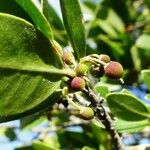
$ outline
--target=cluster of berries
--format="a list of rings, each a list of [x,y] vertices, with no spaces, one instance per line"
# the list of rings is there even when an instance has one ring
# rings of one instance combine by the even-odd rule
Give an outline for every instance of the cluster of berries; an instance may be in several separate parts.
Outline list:
[[[104,54],[99,55],[96,54],[87,56],[84,58],[72,69],[74,69],[76,73],[76,77],[72,78],[71,81],[70,85],[71,89],[78,91],[81,91],[85,89],[86,87],[86,82],[84,78],[90,70],[91,74],[96,72],[94,71],[96,70],[97,72],[95,73],[98,73],[100,75],[104,74],[111,79],[120,79],[123,73],[123,68],[121,64],[115,61],[111,61],[110,57],[108,55]],[[88,120],[93,118],[94,116],[94,110],[89,107],[82,107],[81,111],[80,109],[80,114],[82,118]],[[63,60],[65,64],[70,65],[73,63],[74,59],[74,57],[72,53],[70,52],[64,52],[63,55]],[[93,67],[92,66],[92,70],[88,68],[91,68],[85,63],[90,63]]]

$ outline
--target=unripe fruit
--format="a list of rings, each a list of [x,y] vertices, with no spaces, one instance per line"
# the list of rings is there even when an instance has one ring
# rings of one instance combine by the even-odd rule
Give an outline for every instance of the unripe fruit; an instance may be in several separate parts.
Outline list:
[[[100,54],[99,57],[100,60],[106,63],[109,63],[111,60],[109,56],[105,54]]]
[[[85,74],[86,73],[88,69],[87,65],[80,63],[75,67],[77,68],[75,68],[77,75],[81,76]]]
[[[74,58],[72,52],[63,52],[63,57],[62,55],[63,60],[66,64],[70,64]]]
[[[85,87],[85,80],[83,78],[79,77],[77,77],[73,78],[73,80],[71,82],[71,88],[75,90],[83,90]]]
[[[123,68],[121,64],[117,62],[113,61],[111,61],[111,62],[107,64],[104,68],[106,76],[107,76],[112,79],[120,79],[123,73]]]
[[[88,107],[83,107],[80,111],[80,116],[82,119],[89,120],[94,118],[94,110],[93,112],[92,108]]]

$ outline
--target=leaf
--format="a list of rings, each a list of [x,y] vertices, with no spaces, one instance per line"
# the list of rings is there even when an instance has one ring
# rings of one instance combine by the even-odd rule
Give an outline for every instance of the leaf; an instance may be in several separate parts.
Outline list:
[[[125,132],[131,133],[136,132],[138,132],[142,130],[147,126],[149,125],[149,120],[147,119],[140,121],[126,121],[118,119],[117,120],[116,122],[115,120],[115,126],[118,132],[122,133]]]
[[[17,136],[13,128],[7,128],[5,132],[5,136],[10,140],[8,141],[12,141],[16,140]]]
[[[46,121],[46,117],[42,117],[44,116],[40,117],[38,113],[38,116],[36,113],[35,115],[33,114],[30,116],[25,117],[20,120],[20,124],[22,131],[27,131],[40,124],[45,121]]]
[[[146,100],[150,100],[150,94],[147,94],[145,97]]]
[[[43,139],[41,140],[43,141],[37,141],[39,140],[33,141],[32,145],[28,146],[21,147],[14,149],[17,150],[59,150],[60,148],[59,142],[57,138],[57,136],[53,136],[50,138],[51,137],[47,137]]]
[[[114,116],[115,116],[123,120],[132,121],[144,120],[145,119],[150,117],[149,112],[146,106],[137,98],[136,97],[126,93],[110,93],[112,94],[108,94],[106,98],[109,106]]]
[[[115,53],[114,54],[118,56],[119,55],[124,55],[124,52],[122,48],[121,49],[121,44],[120,43],[111,41],[108,37],[108,36],[102,34],[98,36],[98,39],[102,40],[104,42],[109,46],[111,46],[109,47],[113,49],[111,50]]]
[[[51,28],[48,22],[44,16],[36,6],[32,0],[15,0],[28,14],[32,19],[36,26],[49,40],[53,40],[53,36]]]
[[[43,140],[43,142],[53,149],[59,150],[60,148],[61,150],[61,146],[59,142],[60,142],[58,136],[56,135],[55,135],[48,137],[47,135]]]
[[[116,12],[112,9],[106,6],[104,6],[100,5],[99,10],[97,14],[98,22],[100,26],[106,33],[115,38],[120,34],[117,33],[123,33],[125,29],[125,26],[123,22]],[[117,25],[116,23],[117,21]]]
[[[138,48],[150,50],[150,44],[149,46],[150,40],[150,35],[148,34],[143,34],[137,39],[136,44]]]
[[[44,15],[48,21],[50,25],[52,25],[58,29],[59,30],[63,30],[64,29],[62,21],[58,15],[55,10],[48,2],[48,0],[42,0],[41,4],[42,2],[42,11]]]
[[[6,133],[7,128],[1,127],[0,130],[0,137],[3,136],[5,136],[5,131]]]
[[[43,142],[39,141],[36,141],[32,143],[32,148],[33,146],[34,150],[59,150],[57,148],[53,148]]]
[[[15,150],[36,150],[31,146],[20,146],[22,147],[15,148]]]
[[[13,0],[9,1],[11,0],[0,0],[0,12],[3,13],[11,14],[15,16],[17,16],[21,18],[25,18],[23,19],[30,21],[28,22],[32,22],[31,19],[25,11]]]
[[[134,64],[134,68],[139,71],[141,70],[141,61],[139,51],[137,47],[135,46],[137,45],[133,45],[130,51],[131,52],[131,56]]]
[[[78,0],[60,0],[61,9],[64,23],[68,35],[71,43],[76,54],[78,59],[79,59],[84,56],[85,56],[86,52],[85,47],[85,34],[83,22],[82,14]]]
[[[142,78],[145,84],[147,85],[148,89],[150,89],[150,70],[149,69],[145,70],[147,69],[141,71]]]
[[[97,84],[94,88],[97,93],[101,96],[105,98],[106,96],[109,92],[108,87],[100,84]]]
[[[0,23],[1,21],[0,28],[0,68],[14,69],[28,71],[42,72],[55,73],[59,73],[60,71],[53,65],[57,65],[57,60],[50,56],[53,56],[52,49],[51,49],[49,41],[38,31],[29,23],[22,19],[9,15],[0,13]]]
[[[87,146],[85,146],[81,149],[84,150],[95,150],[97,149]]]
[[[54,103],[57,99],[48,99],[50,98],[57,97],[54,92],[59,88],[61,76],[53,75],[56,73],[63,73],[53,65],[58,62],[54,60],[49,42],[46,38],[29,23],[22,19],[9,15],[0,13],[0,65],[0,100],[0,122],[19,118],[40,111],[44,108],[48,107]]]

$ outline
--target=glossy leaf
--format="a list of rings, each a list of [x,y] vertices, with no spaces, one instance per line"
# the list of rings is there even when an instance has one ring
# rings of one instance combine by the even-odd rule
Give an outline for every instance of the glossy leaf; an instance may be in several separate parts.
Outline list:
[[[81,149],[84,150],[96,150],[96,149],[91,147],[85,146]]]
[[[48,39],[52,40],[53,38],[53,36],[51,28],[48,22],[44,16],[36,6],[32,0],[15,0],[28,14],[32,19],[38,29],[43,32],[43,33]]]
[[[123,120],[132,121],[144,120],[145,119],[150,117],[150,116],[149,112],[146,106],[136,97],[126,93],[111,93],[113,94],[108,94],[106,98],[109,106],[114,116],[115,116]]]
[[[32,147],[36,150],[40,150],[38,149],[43,150],[57,150],[57,148],[53,148],[49,146],[49,145],[44,143],[44,142],[39,141],[35,141],[34,143],[33,141]]]
[[[38,113],[38,115],[36,114],[32,114],[32,115],[25,117],[21,119],[20,120],[20,127],[23,131],[27,131],[38,125],[39,125],[43,122],[46,121],[46,117],[41,116],[41,118]]]
[[[97,84],[94,88],[94,89],[96,92],[97,93],[101,96],[103,97],[107,97],[106,96],[109,92],[108,87],[100,84]]]
[[[58,15],[55,10],[48,2],[48,0],[42,0],[41,4],[42,2],[42,11],[47,20],[48,20],[49,24],[54,26],[55,27],[57,28],[55,29],[62,30],[64,29],[62,21]]]
[[[10,140],[8,141],[12,141],[16,140],[17,136],[14,130],[14,128],[7,128],[5,132],[5,136]]]
[[[131,49],[131,56],[134,64],[134,68],[139,71],[141,68],[141,61],[139,51],[137,47],[135,46],[137,45],[133,45]]]
[[[0,12],[3,13],[11,14],[21,18],[25,18],[23,19],[30,21],[28,22],[32,22],[31,19],[25,11],[13,0],[9,1],[11,0],[0,0]]]
[[[146,100],[150,100],[150,94],[147,94],[145,97]]]
[[[149,46],[150,40],[150,35],[148,34],[144,34],[142,35],[137,39],[136,44],[138,48],[150,50],[150,44]]]
[[[142,73],[142,78],[145,84],[147,85],[148,89],[150,89],[150,70],[148,69],[146,70],[142,70],[141,75]]]
[[[114,53],[114,55],[118,56],[119,55],[123,55],[124,53],[123,49],[121,48],[121,44],[120,43],[111,41],[106,35],[102,35],[102,34],[98,36],[98,39],[102,40],[102,41],[108,45],[112,50]]]
[[[149,120],[147,119],[140,121],[126,121],[122,120],[118,119],[120,120],[115,121],[115,126],[118,132],[122,133],[123,132],[133,133],[134,132],[138,132],[142,130],[147,126],[149,125]]]
[[[56,72],[62,72],[54,66],[55,61],[52,56],[51,52],[51,48],[48,40],[38,31],[29,23],[22,19],[9,15],[0,13],[0,18],[0,69],[0,86],[1,84],[0,91],[0,123],[7,120],[19,118],[33,113],[39,111],[44,108],[54,103],[57,99],[53,99],[48,102],[48,98],[54,96],[53,94],[59,86],[61,77],[59,77],[52,75]],[[49,73],[51,74],[46,74],[46,72]]]
[[[63,17],[64,24],[71,43],[76,54],[78,59],[79,59],[84,56],[85,56],[86,53],[85,48],[85,33],[84,28],[82,15],[80,7],[79,2],[78,0],[60,0],[61,9]]]
[[[97,14],[98,22],[99,25],[106,33],[115,38],[116,37],[120,34],[117,33],[123,33],[125,29],[125,26],[123,22],[120,17],[116,14],[114,10],[105,6],[101,6],[100,5],[99,10]],[[117,25],[116,23],[117,21]]]

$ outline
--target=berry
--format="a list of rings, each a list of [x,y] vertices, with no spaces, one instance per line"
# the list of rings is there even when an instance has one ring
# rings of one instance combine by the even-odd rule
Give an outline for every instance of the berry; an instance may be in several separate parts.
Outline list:
[[[88,69],[87,65],[80,63],[75,67],[77,68],[75,68],[77,75],[79,75],[80,76],[85,74],[86,73]]]
[[[62,57],[64,62],[67,64],[70,64],[74,58],[72,53],[70,52],[64,52]]]
[[[99,57],[100,60],[106,63],[109,63],[111,60],[109,56],[105,54],[100,54]]]
[[[73,80],[71,82],[71,88],[75,90],[83,90],[85,87],[85,80],[83,78],[79,77],[77,77],[73,78]]]
[[[120,79],[123,73],[123,68],[121,64],[117,62],[113,61],[111,61],[111,62],[107,64],[104,68],[105,74],[106,76],[112,79]]]
[[[89,120],[94,118],[94,112],[92,108],[88,107],[83,107],[80,111],[80,116],[82,119]]]

